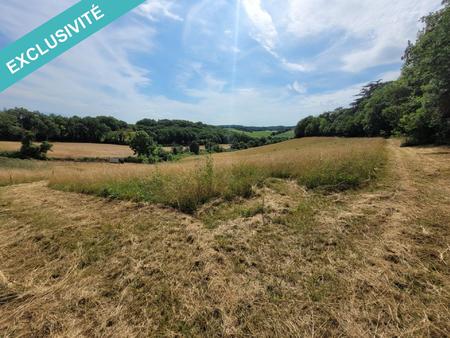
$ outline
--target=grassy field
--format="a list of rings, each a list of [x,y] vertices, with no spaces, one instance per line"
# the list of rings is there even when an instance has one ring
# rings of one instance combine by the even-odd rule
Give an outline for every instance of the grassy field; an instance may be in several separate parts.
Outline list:
[[[136,175],[146,175],[152,172],[153,168],[147,165],[131,164],[121,164],[97,163],[72,162],[60,161],[48,161],[50,162],[31,160],[24,160],[4,158],[0,157],[0,186],[15,184],[34,182],[44,180],[48,180],[57,175],[76,173],[84,173],[88,178],[92,173],[105,172],[122,171],[131,173],[132,172]]]
[[[359,139],[347,140],[335,138],[314,138],[301,140],[293,140],[282,143],[230,153],[221,153],[210,156],[199,156],[186,158],[180,162],[159,164],[154,166],[129,164],[119,165],[104,163],[76,163],[25,161],[9,159],[1,159],[0,185],[4,185],[48,179],[51,187],[66,191],[89,193],[107,197],[159,203],[178,208],[186,212],[194,212],[199,207],[209,201],[218,198],[229,200],[238,197],[247,197],[252,194],[254,187],[262,186],[265,181],[271,178],[292,179],[309,188],[319,188],[329,190],[342,190],[356,187],[376,176],[384,162],[383,139]]]
[[[52,142],[53,146],[52,151],[47,154],[51,158],[57,158],[66,159],[70,158],[74,159],[83,158],[101,158],[124,157],[133,156],[133,151],[127,146],[120,145],[102,144],[82,143]],[[20,142],[16,142],[0,141],[0,151],[18,151],[21,145]]]
[[[276,137],[284,138],[288,138],[290,139],[295,137],[295,133],[293,129],[291,130],[290,130],[280,134],[277,134]]]
[[[0,176],[7,172],[14,178],[12,183],[5,174],[4,187],[0,188],[0,336],[88,336],[317,337],[445,337],[450,335],[450,251],[450,148],[400,148],[395,140],[308,138],[232,153],[215,154],[209,161],[204,157],[190,157],[181,162],[159,165],[115,165],[104,163],[79,163],[0,160]],[[183,199],[196,201],[189,214],[178,210]]]
[[[238,197],[250,197],[255,187],[262,186],[266,180],[272,178],[291,179],[308,188],[320,188],[330,190],[343,190],[356,187],[376,176],[384,162],[384,141],[380,139],[359,139],[347,140],[335,138],[295,140],[268,146],[251,149],[239,152],[215,154],[209,157],[190,157],[179,163],[162,164],[152,167],[152,174],[138,172],[132,167],[125,167],[115,170],[105,170],[106,166],[99,166],[98,170],[57,172],[50,178],[50,186],[57,189],[74,192],[91,193],[107,197],[159,203],[178,208],[185,212],[194,212],[202,205],[216,198],[228,200]]]
[[[52,150],[48,154],[48,158],[65,159],[73,159],[96,158],[122,158],[135,155],[129,146],[122,145],[104,144],[81,143],[59,142],[52,142],[53,146]],[[21,146],[21,142],[0,141],[0,152],[5,151],[18,151]],[[228,144],[219,144],[223,149],[228,150],[231,146]],[[164,150],[170,152],[173,147],[163,147]],[[205,146],[201,145],[200,149],[205,151]]]

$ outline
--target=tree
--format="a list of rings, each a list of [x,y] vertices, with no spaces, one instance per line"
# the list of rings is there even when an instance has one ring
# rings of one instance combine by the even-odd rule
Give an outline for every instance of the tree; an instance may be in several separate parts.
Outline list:
[[[0,139],[3,140],[21,140],[22,130],[17,122],[16,118],[10,114],[6,112],[0,112]]]
[[[402,74],[403,78],[413,90],[412,100],[418,105],[401,119],[401,125],[408,138],[408,142],[413,144],[428,143],[445,143],[450,144],[450,26],[450,1],[443,1],[444,8],[423,18],[425,25],[424,29],[420,32],[415,44],[409,43],[404,56],[405,63]]]
[[[23,135],[21,148],[19,152],[20,157],[22,158],[45,159],[47,155],[47,152],[51,150],[52,145],[46,141],[42,142],[39,146],[33,144],[34,135],[29,132]]]
[[[200,151],[200,149],[199,144],[195,141],[193,141],[190,145],[190,152],[195,153],[193,154],[199,155]]]
[[[307,136],[306,131],[307,128],[310,123],[312,123],[315,118],[313,116],[309,116],[302,120],[298,122],[298,123],[295,129],[295,134],[297,138],[299,138]]]
[[[130,141],[130,147],[134,152],[137,156],[151,157],[154,149],[156,148],[156,145],[153,139],[144,131],[137,131]]]
[[[410,100],[411,90],[402,80],[388,83],[372,93],[362,108],[362,112],[364,117],[364,129],[368,136],[390,136],[399,130],[399,123],[401,118],[410,108],[408,103]]]
[[[419,33],[416,43],[409,43],[404,55],[404,64],[400,78],[396,81],[384,83],[378,81],[370,83],[362,88],[354,102],[347,109],[339,108],[332,112],[328,112],[316,117],[310,116],[298,122],[296,129],[296,137],[301,137],[318,135],[331,136],[382,136],[401,135],[406,136],[406,144],[425,144],[429,143],[450,144],[450,0],[444,0],[443,8],[423,18],[425,26]]]

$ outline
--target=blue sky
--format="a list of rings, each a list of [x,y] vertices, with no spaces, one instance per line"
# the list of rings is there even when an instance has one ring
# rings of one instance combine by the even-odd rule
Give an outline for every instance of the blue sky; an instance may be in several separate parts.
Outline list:
[[[294,125],[299,119],[341,106],[347,106],[363,84],[377,79],[391,80],[398,77],[401,66],[401,57],[409,39],[414,40],[421,25],[419,18],[440,7],[440,0],[202,0],[177,1],[167,0],[149,0],[141,6],[12,87],[0,94],[0,108],[20,106],[43,112],[67,115],[110,115],[131,122],[144,118],[175,118],[219,124],[272,125]],[[73,0],[0,0],[0,49],[77,2]]]

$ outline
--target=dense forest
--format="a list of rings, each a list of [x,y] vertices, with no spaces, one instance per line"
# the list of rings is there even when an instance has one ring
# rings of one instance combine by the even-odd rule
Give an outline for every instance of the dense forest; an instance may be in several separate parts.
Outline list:
[[[129,144],[137,131],[144,131],[157,143],[163,145],[189,145],[194,141],[202,145],[215,144],[234,144],[236,149],[255,146],[278,141],[280,139],[269,139],[257,140],[242,132],[238,132],[223,128],[209,125],[199,122],[195,123],[181,120],[160,120],[144,119],[132,125],[112,117],[105,116],[91,117],[66,117],[58,115],[46,115],[39,112],[33,112],[23,108],[16,108],[0,111],[0,140],[18,141],[22,139],[25,134],[32,133],[36,141],[90,142],[95,143]]]
[[[400,78],[395,81],[383,83],[379,81],[371,83],[364,87],[349,108],[338,108],[333,111],[324,113],[316,117],[310,116],[300,121],[295,129],[296,137],[315,136],[344,136],[349,137],[366,136],[370,137],[377,136],[406,136],[406,144],[450,144],[450,0],[444,0],[442,9],[423,18],[424,28],[419,32],[417,40],[414,44],[410,42],[403,57],[404,64]]]

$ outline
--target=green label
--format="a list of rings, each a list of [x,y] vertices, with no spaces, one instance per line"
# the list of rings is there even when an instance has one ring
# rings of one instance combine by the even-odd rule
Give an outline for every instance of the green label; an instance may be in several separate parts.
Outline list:
[[[87,0],[83,0],[78,3],[49,21],[0,51],[0,92],[4,90],[55,58],[93,34],[124,14],[145,2],[145,0],[101,0],[95,1]]]

